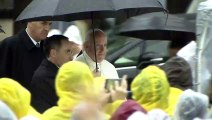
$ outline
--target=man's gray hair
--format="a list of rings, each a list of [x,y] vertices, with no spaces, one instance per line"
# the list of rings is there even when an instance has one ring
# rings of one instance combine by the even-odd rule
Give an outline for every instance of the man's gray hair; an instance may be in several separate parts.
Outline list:
[[[86,35],[84,43],[89,41],[93,40],[93,29],[90,29],[87,33],[87,35]],[[96,28],[94,28],[94,36],[98,36],[102,35],[106,37],[107,37],[107,36],[103,30]]]

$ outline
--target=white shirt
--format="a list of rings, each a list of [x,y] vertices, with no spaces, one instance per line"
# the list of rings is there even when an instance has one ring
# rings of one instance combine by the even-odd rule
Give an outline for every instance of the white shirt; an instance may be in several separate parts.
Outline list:
[[[29,34],[27,30],[27,29],[26,27],[26,32],[29,37],[35,46],[36,46],[37,43],[41,44],[39,43],[41,42],[36,42]]]
[[[106,60],[103,60],[101,63],[97,63],[100,71],[101,72],[101,76],[105,77],[107,79],[118,79],[119,77],[117,72],[114,66]],[[76,58],[76,60],[84,63],[88,65],[91,71],[94,71],[96,68],[96,63],[89,57],[85,51],[81,54],[81,55]]]

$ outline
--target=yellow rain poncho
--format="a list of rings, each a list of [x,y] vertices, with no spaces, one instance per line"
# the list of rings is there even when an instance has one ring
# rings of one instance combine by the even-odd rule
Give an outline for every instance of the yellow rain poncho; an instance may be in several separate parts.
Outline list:
[[[59,98],[58,102],[56,103],[59,105],[49,109],[45,112],[44,112],[43,116],[45,120],[70,120],[71,116],[71,113],[74,107],[80,103],[80,102],[88,100],[95,99],[94,95],[95,95],[94,79],[92,74],[90,70],[86,64],[76,61],[71,61],[67,63],[66,63],[60,68],[56,77],[56,92]]]
[[[31,115],[39,118],[42,116],[30,106],[31,96],[28,90],[23,87],[17,82],[9,78],[1,78],[0,81],[0,100],[7,104],[13,112],[14,112],[18,119],[19,119],[28,115]]]
[[[107,80],[103,77],[95,77],[94,80],[94,85],[96,93],[97,94],[102,94],[100,93],[104,91],[105,82]]]
[[[141,71],[134,79],[131,85],[131,90],[133,94],[133,99],[135,100],[141,105],[148,111],[157,108],[161,109],[167,112],[166,110],[168,107],[169,88],[169,84],[167,80],[166,74],[159,68],[156,66],[149,66]]]
[[[112,103],[107,104],[104,109],[104,112],[111,117],[115,112],[126,100],[118,100],[116,101],[115,101]]]
[[[169,106],[167,110],[169,113],[170,117],[173,117],[176,107],[178,101],[180,97],[180,95],[184,92],[182,90],[174,87],[170,87],[169,103]]]

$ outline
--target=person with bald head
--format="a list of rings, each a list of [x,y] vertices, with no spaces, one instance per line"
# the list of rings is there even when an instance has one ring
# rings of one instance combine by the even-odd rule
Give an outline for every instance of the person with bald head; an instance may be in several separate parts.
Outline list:
[[[83,51],[81,55],[76,58],[77,61],[80,61],[88,65],[90,69],[96,77],[98,76],[102,76],[109,79],[115,79],[119,78],[118,74],[115,68],[111,63],[106,60],[105,59],[107,51],[107,36],[102,30],[98,29],[94,29],[94,33],[96,45],[96,59],[95,58],[95,54],[93,40],[93,30],[88,31],[87,35],[83,44]],[[97,60],[97,70],[96,67],[96,62]]]
[[[7,38],[0,42],[0,57],[1,55],[0,64],[0,77],[6,77],[11,78],[17,81],[26,88],[29,89],[30,83],[34,72],[40,64],[43,59],[45,55],[44,55],[42,46],[43,44],[43,40],[45,40],[47,36],[51,26],[52,21],[35,21],[31,22],[28,22],[25,30],[22,30],[17,34],[13,36]]]

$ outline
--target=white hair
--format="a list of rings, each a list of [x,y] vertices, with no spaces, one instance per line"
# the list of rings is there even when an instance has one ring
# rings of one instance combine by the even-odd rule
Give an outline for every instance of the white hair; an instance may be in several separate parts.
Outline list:
[[[103,30],[96,28],[93,29],[90,29],[87,33],[87,35],[86,35],[84,43],[88,42],[92,40],[93,40],[93,33],[94,31],[94,36],[99,35],[104,35],[106,38],[107,36]]]

